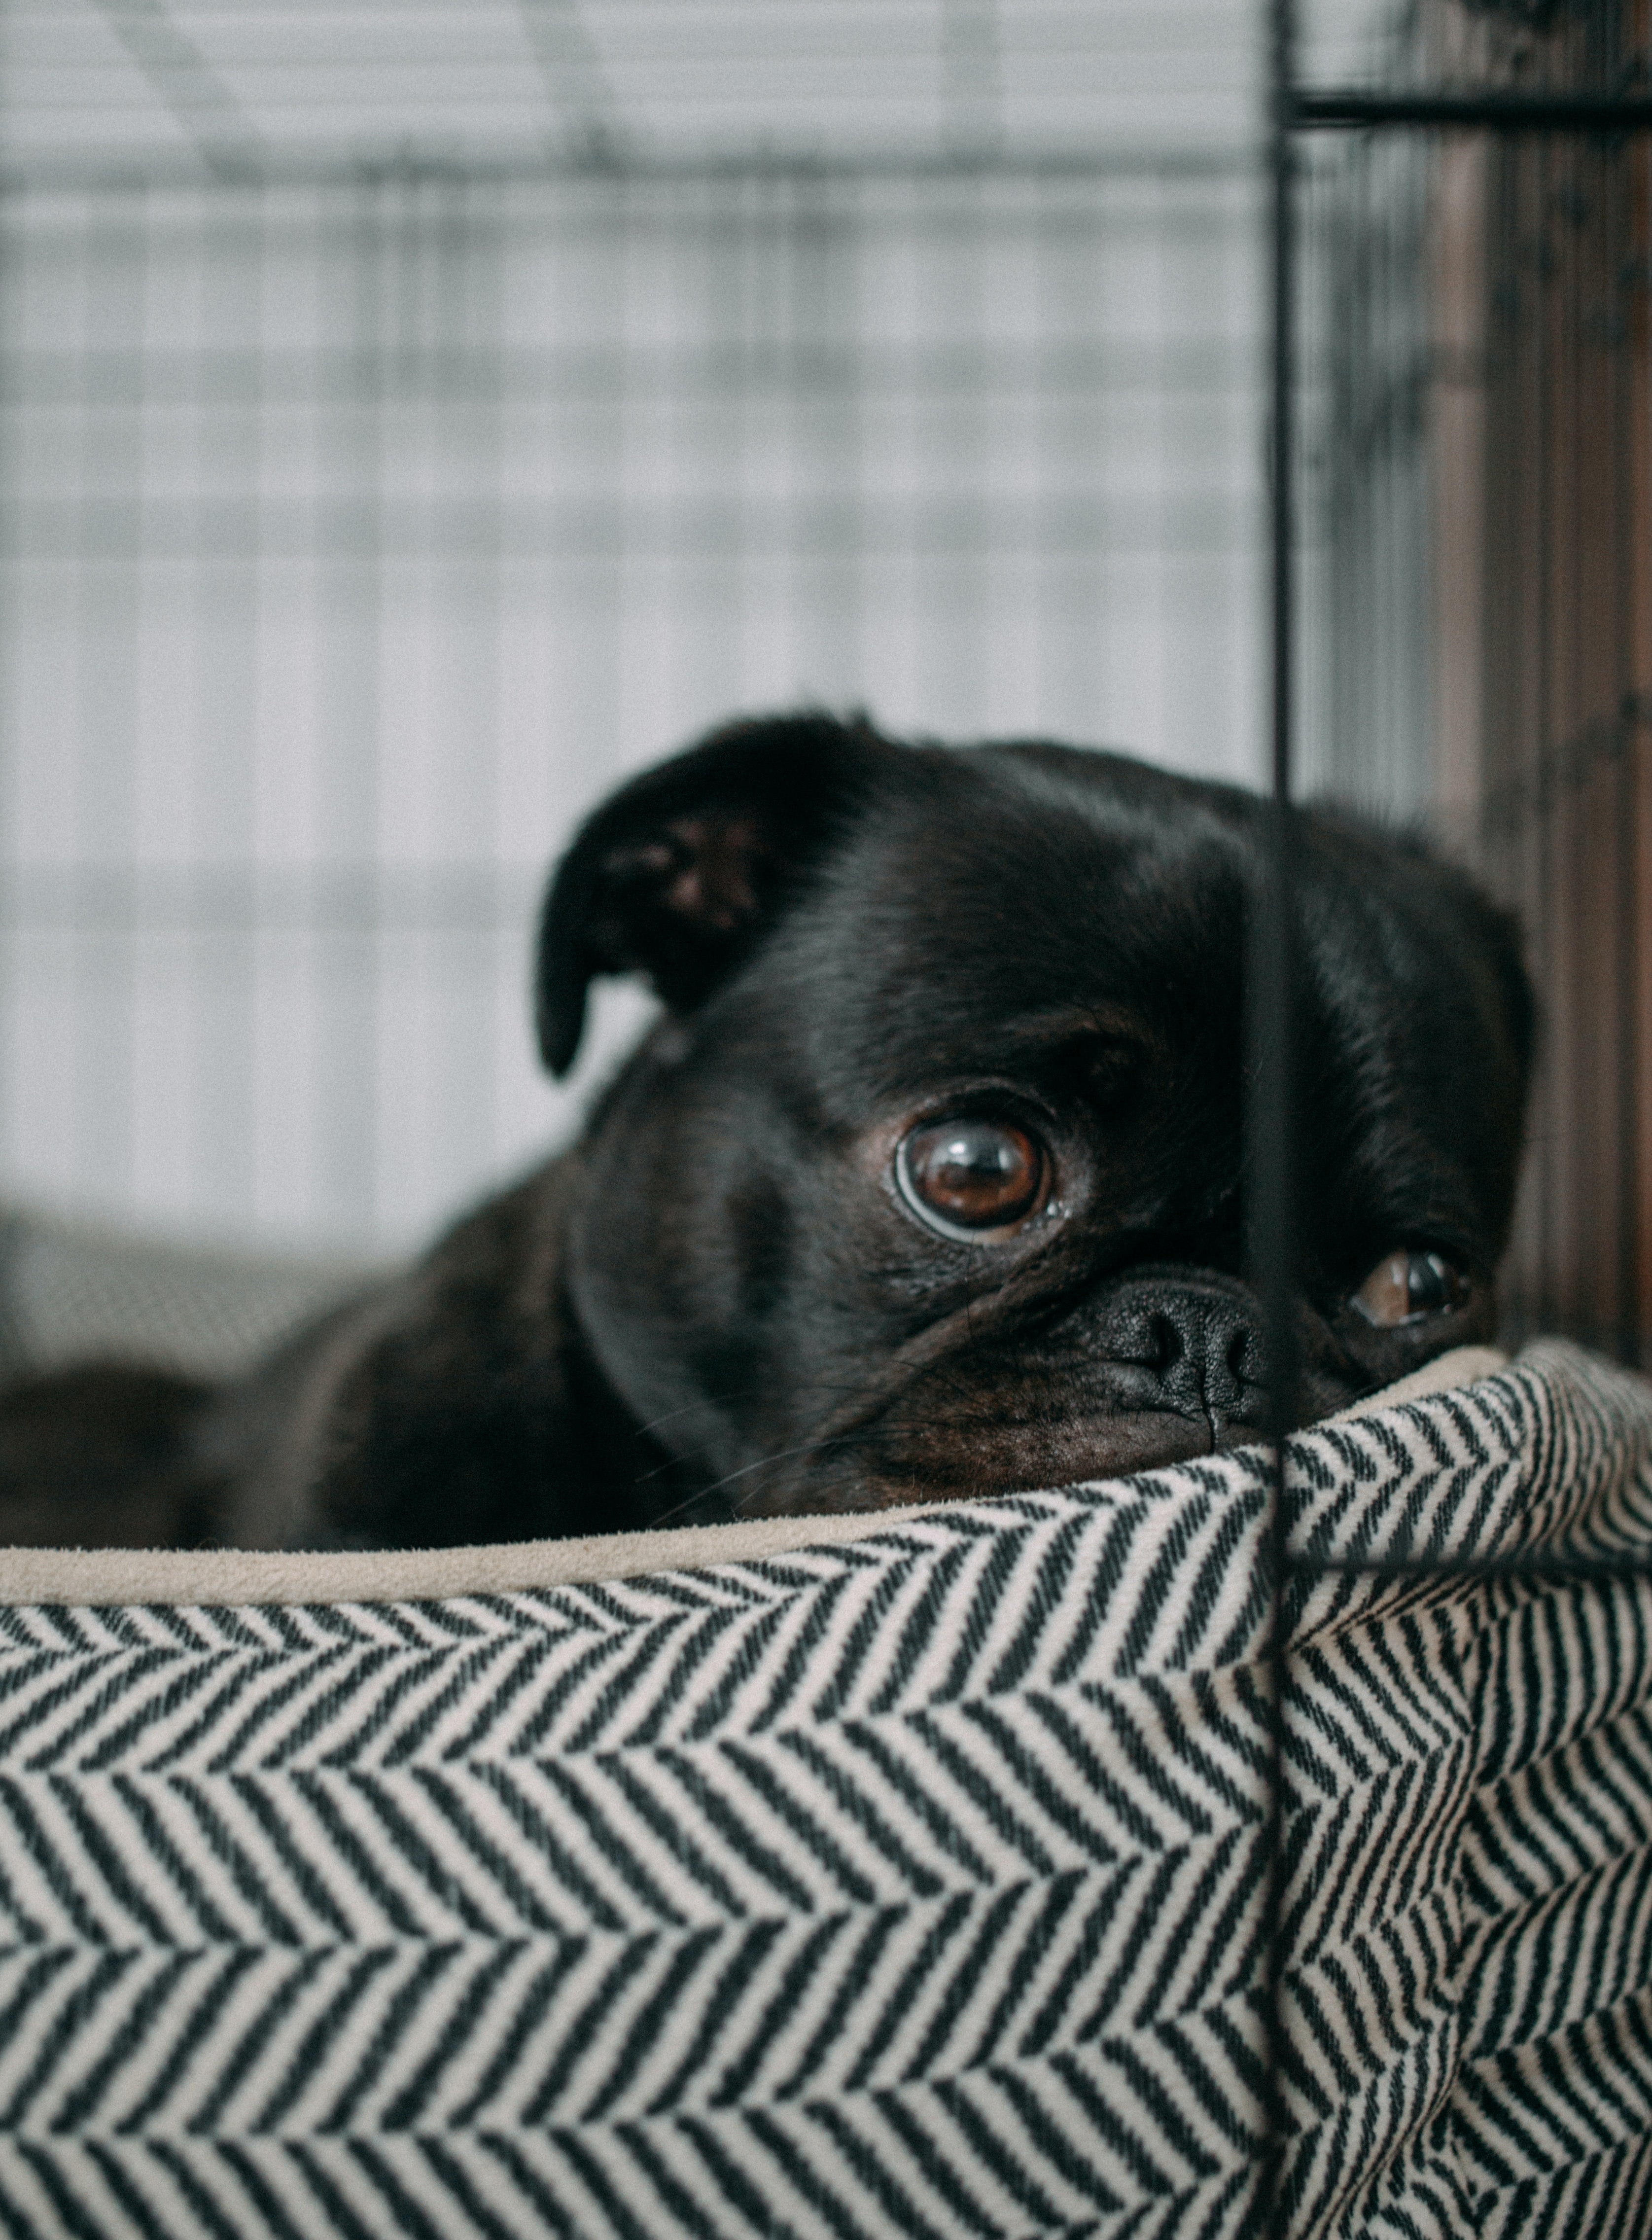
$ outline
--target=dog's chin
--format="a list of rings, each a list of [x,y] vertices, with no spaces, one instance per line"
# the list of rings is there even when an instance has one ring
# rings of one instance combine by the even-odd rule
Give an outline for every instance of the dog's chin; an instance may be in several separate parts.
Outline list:
[[[810,1458],[770,1479],[759,1468],[749,1474],[761,1483],[735,1504],[740,1517],[876,1511],[902,1505],[993,1496],[1127,1477],[1253,1443],[1264,1435],[1255,1422],[1224,1423],[1157,1409],[1039,1423],[971,1424],[965,1437],[931,1427],[873,1441],[854,1452]]]

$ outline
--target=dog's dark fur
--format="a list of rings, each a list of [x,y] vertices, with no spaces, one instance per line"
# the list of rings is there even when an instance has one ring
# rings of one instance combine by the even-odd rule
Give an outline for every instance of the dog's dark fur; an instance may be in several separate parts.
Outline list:
[[[645,972],[667,1007],[572,1149],[461,1223],[413,1271],[336,1311],[232,1389],[110,1370],[35,1380],[0,1406],[0,1537],[60,1542],[217,1541],[252,1546],[445,1543],[621,1529],[678,1517],[851,1508],[1118,1474],[1252,1439],[1268,1417],[1260,1308],[1247,1282],[1245,959],[1265,848],[1257,800],[1119,758],[1035,742],[956,750],[896,744],[860,724],[808,715],[735,725],[623,788],[591,817],[556,874],[542,923],[537,1022],[550,1069],[571,1065],[595,975]],[[1315,1420],[1495,1325],[1494,1277],[1510,1219],[1533,1026],[1513,923],[1420,847],[1336,813],[1302,816],[1296,920],[1301,1266],[1296,1309],[1300,1419]],[[936,1234],[896,1175],[896,1149],[915,1125],[943,1117],[1011,1127],[1044,1147],[1047,1198],[1023,1223],[978,1237]],[[1380,1327],[1354,1303],[1370,1270],[1406,1249],[1461,1272],[1454,1302]]]

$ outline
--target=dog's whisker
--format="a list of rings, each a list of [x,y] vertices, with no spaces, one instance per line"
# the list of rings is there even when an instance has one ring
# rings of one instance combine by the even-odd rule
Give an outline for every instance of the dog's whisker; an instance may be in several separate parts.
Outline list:
[[[668,1455],[662,1462],[645,1472],[640,1474],[632,1480],[633,1486],[640,1487],[649,1484],[655,1479],[673,1469],[680,1466],[682,1457]]]
[[[846,1433],[831,1438],[805,1442],[793,1447],[776,1450],[727,1475],[703,1490],[706,1496],[715,1494],[740,1478],[783,1461],[855,1443],[854,1435]]]
[[[664,1460],[649,1470],[636,1477],[631,1482],[635,1487],[645,1486],[662,1475],[682,1465],[682,1457],[668,1456]],[[776,1457],[809,1451],[809,1442],[801,1446],[778,1450]],[[703,1489],[689,1498],[699,1499],[729,1480],[724,1479]],[[761,1460],[743,1468],[751,1469],[762,1467]],[[826,1441],[818,1443],[829,1444],[836,1442]],[[678,1506],[688,1506],[686,1502]]]
[[[798,1446],[777,1450],[774,1455],[743,1467],[741,1470],[731,1473],[730,1477],[738,1477],[749,1470],[761,1468],[764,1459],[777,1459],[809,1451],[811,1447],[843,1443],[847,1434],[837,1438],[803,1443]],[[644,1486],[672,1468],[680,1466],[682,1457],[669,1457],[648,1471],[639,1475],[632,1481],[633,1486]],[[729,1478],[724,1478],[702,1489],[689,1499],[698,1500],[729,1482]],[[689,1505],[686,1501],[678,1507]]]
[[[779,1462],[853,1443],[852,1434],[832,1438],[803,1443],[796,1446],[771,1452],[701,1489],[650,1520],[649,1529],[656,1530],[685,1510],[710,1497],[738,1478]],[[733,1505],[736,1512],[755,1495],[756,1488],[743,1497]],[[645,1483],[647,1479],[637,1479],[636,1484]]]
[[[766,1455],[690,1495],[652,1521],[656,1528],[743,1476],[771,1463],[853,1444],[861,1434],[852,1428],[835,1435],[807,1441]],[[915,1374],[934,1379],[943,1389],[966,1398],[969,1390],[966,1381],[952,1364],[943,1360],[923,1364]],[[876,1390],[876,1380],[868,1379],[858,1384],[837,1384],[823,1382],[809,1389],[859,1396]],[[635,1485],[643,1486],[673,1466],[676,1458],[669,1458],[632,1481]]]
[[[671,1422],[695,1412],[730,1405],[759,1397],[769,1388],[757,1385],[687,1402],[635,1427],[635,1435],[641,1437]],[[856,1393],[867,1388],[863,1385],[819,1381],[796,1381],[790,1389],[798,1393]]]
[[[693,1507],[706,1497],[703,1491],[697,1491],[649,1521],[649,1530],[661,1529],[685,1510]]]

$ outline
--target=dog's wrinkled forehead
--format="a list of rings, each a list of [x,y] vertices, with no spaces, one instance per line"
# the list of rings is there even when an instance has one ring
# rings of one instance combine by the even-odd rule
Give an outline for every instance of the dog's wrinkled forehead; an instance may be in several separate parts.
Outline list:
[[[870,816],[832,862],[789,928],[774,960],[778,974],[809,997],[808,1012],[819,1071],[827,1078],[878,1077],[879,1090],[896,1094],[949,1071],[1017,1071],[1040,1043],[1087,1033],[1169,1052],[1241,1017],[1246,883],[1242,853],[1233,835],[1197,810],[1166,821],[1096,796],[1005,783],[957,759],[956,783]]]

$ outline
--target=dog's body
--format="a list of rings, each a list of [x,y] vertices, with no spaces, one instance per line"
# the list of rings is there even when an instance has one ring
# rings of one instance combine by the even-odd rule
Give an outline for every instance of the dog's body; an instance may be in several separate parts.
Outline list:
[[[1269,1417],[1261,1308],[1247,1281],[1245,959],[1266,844],[1256,799],[1116,757],[1035,743],[957,750],[901,745],[820,716],[737,725],[628,785],[592,817],[556,874],[541,931],[538,1024],[548,1063],[567,1070],[594,975],[643,970],[667,1009],[569,1151],[463,1223],[412,1272],[339,1310],[233,1389],[135,1378],[95,1458],[62,1404],[70,1381],[41,1379],[0,1408],[0,1536],[30,1539],[199,1541],[254,1546],[444,1543],[620,1529],[676,1517],[851,1507],[1116,1475],[1256,1437]],[[1299,819],[1295,903],[1298,1256],[1296,1417],[1310,1422],[1495,1325],[1494,1277],[1510,1219],[1532,1030],[1515,929],[1460,875],[1357,821],[1310,810]],[[76,1405],[83,1428],[96,1377],[84,1371]]]

